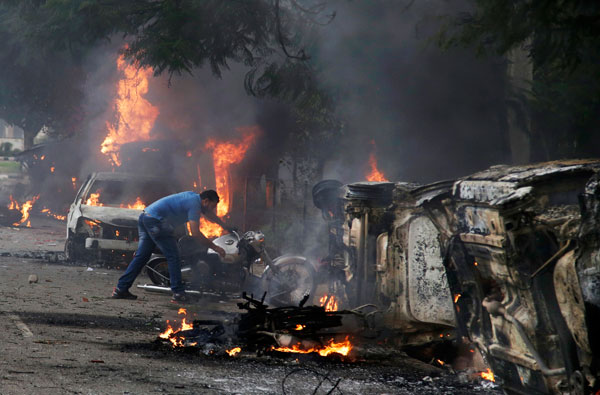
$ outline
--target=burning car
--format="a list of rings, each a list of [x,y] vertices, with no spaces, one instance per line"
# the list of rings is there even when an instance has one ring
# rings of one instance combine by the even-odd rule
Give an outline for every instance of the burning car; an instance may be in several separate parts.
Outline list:
[[[453,306],[443,263],[443,240],[436,224],[429,218],[428,213],[421,205],[423,199],[434,192],[441,193],[451,188],[447,183],[428,188],[420,188],[416,184],[381,182],[362,182],[343,186],[333,180],[325,180],[313,187],[313,199],[316,206],[321,209],[329,225],[329,265],[333,268],[330,280],[334,286],[330,291],[339,299],[344,308],[372,304],[379,308],[379,325],[397,334],[394,338],[403,346],[426,344],[453,337],[455,322]]]
[[[65,250],[68,259],[73,260],[88,258],[104,260],[131,255],[137,248],[138,235],[137,228],[138,218],[145,206],[166,195],[177,192],[177,187],[172,181],[167,179],[129,173],[98,172],[90,174],[80,188],[69,210],[67,218],[67,235]]]
[[[600,318],[600,160],[571,160],[520,166],[498,166],[460,179],[422,186],[400,183],[359,183],[343,186],[316,184],[312,198],[330,224],[330,261],[344,271],[345,287],[351,304],[373,303],[378,307],[386,327],[396,331],[401,344],[423,343],[456,327],[457,334],[466,337],[477,346],[506,392],[513,393],[563,393],[584,394],[599,390],[599,343],[594,338]]]
[[[600,196],[598,181],[600,161],[595,160],[551,162],[525,166],[497,166],[454,182],[449,198],[428,202],[432,217],[450,237],[445,246],[445,265],[451,292],[454,296],[458,329],[474,341],[507,391],[513,393],[562,393],[583,394],[597,388],[599,345],[591,335],[598,330],[600,287],[599,244],[598,240]]]

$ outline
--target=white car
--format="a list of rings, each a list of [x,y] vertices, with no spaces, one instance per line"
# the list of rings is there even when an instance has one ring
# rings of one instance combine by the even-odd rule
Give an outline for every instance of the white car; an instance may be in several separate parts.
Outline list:
[[[144,207],[164,196],[178,192],[176,185],[170,180],[150,176],[128,173],[99,172],[90,174],[82,185],[70,207],[67,219],[67,236],[65,246],[65,252],[69,260],[89,259],[102,260],[128,260],[137,248],[138,240],[137,222],[138,218]]]

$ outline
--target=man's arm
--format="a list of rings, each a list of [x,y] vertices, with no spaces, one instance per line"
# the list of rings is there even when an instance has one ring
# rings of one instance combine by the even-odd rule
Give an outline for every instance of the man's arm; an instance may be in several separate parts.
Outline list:
[[[192,237],[196,238],[201,244],[216,251],[222,258],[226,254],[224,249],[214,244],[211,240],[207,238],[200,232],[199,227],[199,221],[193,221],[189,220],[188,222],[190,226]]]

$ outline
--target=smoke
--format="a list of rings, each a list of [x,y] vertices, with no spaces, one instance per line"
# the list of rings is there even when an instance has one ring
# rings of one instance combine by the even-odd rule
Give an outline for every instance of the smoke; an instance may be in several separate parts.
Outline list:
[[[472,50],[441,50],[430,39],[440,27],[439,15],[459,13],[461,9],[442,0],[418,1],[405,9],[399,1],[340,1],[332,3],[338,15],[331,24],[322,30],[318,43],[318,58],[325,83],[339,91],[339,114],[345,124],[345,137],[335,156],[336,160],[328,164],[323,178],[338,178],[345,182],[364,180],[367,167],[369,140],[375,139],[379,166],[389,180],[425,182],[458,177],[506,161],[509,156],[503,123],[504,99],[504,63],[498,59],[475,59]]]
[[[396,1],[357,1],[333,0],[329,5],[338,15],[329,25],[320,28],[312,56],[324,86],[334,92],[338,106],[338,115],[344,125],[344,137],[338,146],[330,149],[324,178],[338,178],[345,182],[365,180],[371,139],[376,142],[378,165],[389,180],[427,182],[461,176],[507,160],[509,155],[504,126],[504,63],[498,59],[476,59],[471,50],[442,50],[429,40],[440,27],[439,15],[460,13],[455,3],[451,6],[444,0],[415,1],[408,8]],[[275,175],[272,155],[283,156],[287,134],[295,127],[289,106],[249,96],[244,90],[243,81],[247,68],[233,62],[220,80],[207,68],[195,70],[193,75],[162,75],[152,79],[147,99],[161,111],[151,133],[157,140],[178,140],[188,149],[200,149],[209,137],[226,140],[240,136],[236,129],[241,126],[259,125],[264,133],[250,153],[247,163],[255,169],[255,173]],[[104,158],[98,157],[97,148],[106,134],[106,121],[110,119],[117,81],[116,54],[121,42],[98,49],[90,58],[86,108],[88,118],[86,134],[94,164],[82,167],[82,174],[97,166]]]
[[[504,63],[498,59],[476,59],[471,50],[452,50],[444,52],[428,40],[440,26],[438,16],[446,13],[455,14],[461,10],[443,0],[418,1],[406,8],[402,2],[381,0],[369,1],[332,0],[329,6],[338,14],[331,23],[319,29],[311,55],[323,85],[334,93],[339,118],[343,121],[345,135],[338,146],[329,146],[323,178],[336,178],[344,182],[365,180],[372,139],[376,142],[378,166],[389,180],[427,182],[461,176],[507,160],[509,156],[504,124]],[[185,190],[191,188],[189,173],[182,162],[187,151],[203,157],[202,148],[209,137],[224,140],[239,137],[238,127],[258,125],[263,133],[249,152],[239,170],[247,175],[274,177],[278,174],[278,159],[284,157],[287,137],[296,125],[289,105],[250,96],[244,90],[245,66],[232,63],[219,80],[206,68],[195,70],[193,75],[162,75],[151,79],[147,100],[160,110],[151,133],[152,139],[178,141],[166,147],[168,156],[152,159],[149,167],[147,156],[131,156],[128,163],[139,171],[160,170],[179,179]],[[69,146],[69,155],[57,154],[58,159],[69,157],[67,166],[57,166],[56,172],[65,175],[65,190],[73,176],[80,181],[92,171],[111,170],[108,158],[100,152],[100,146],[107,133],[106,121],[114,121],[114,102],[119,74],[116,63],[121,41],[116,40],[91,52],[83,66],[87,73],[84,109],[86,116],[83,129]],[[200,158],[201,167],[210,167],[210,159]]]

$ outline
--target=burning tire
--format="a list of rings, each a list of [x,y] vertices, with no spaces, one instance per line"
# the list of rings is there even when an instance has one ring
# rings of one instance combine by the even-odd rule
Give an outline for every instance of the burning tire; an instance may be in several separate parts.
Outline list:
[[[146,267],[146,271],[149,277],[153,284],[160,286],[170,286],[170,278],[168,268],[168,264],[166,259],[156,259],[149,262]]]
[[[314,269],[310,263],[304,258],[298,257],[284,257],[273,263],[278,270],[271,271],[267,276],[267,296],[270,304],[277,306],[283,306],[298,305],[306,295],[313,296],[316,286],[316,274]]]

